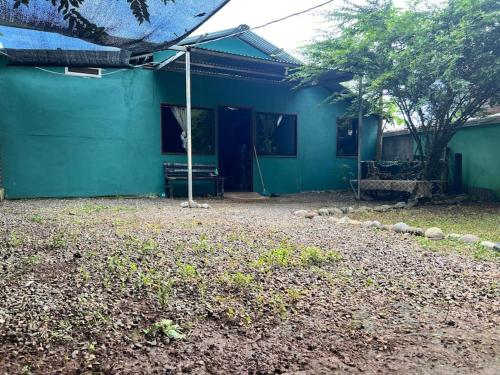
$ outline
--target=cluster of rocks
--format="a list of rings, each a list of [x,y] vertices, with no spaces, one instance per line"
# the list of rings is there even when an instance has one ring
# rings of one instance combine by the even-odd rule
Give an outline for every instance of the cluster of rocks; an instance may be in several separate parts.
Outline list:
[[[411,208],[415,206],[416,202],[399,202],[393,205],[383,205],[372,207],[365,206],[361,206],[356,208],[350,207],[344,207],[338,208],[336,207],[322,208],[318,210],[298,210],[293,213],[297,216],[304,217],[309,219],[313,219],[320,216],[331,216],[340,217],[349,214],[354,213],[369,212],[373,211],[378,212],[384,212],[388,211],[392,209],[398,209]]]
[[[202,204],[197,203],[197,202],[192,201],[190,202],[182,202],[180,206],[183,208],[196,208],[209,209],[210,207],[210,205],[206,203]]]
[[[457,241],[469,244],[480,244],[480,246],[493,250],[500,251],[500,242],[482,241],[477,235],[467,234],[464,235],[453,233],[446,235],[439,227],[433,227],[426,229],[410,226],[403,222],[400,222],[393,225],[385,225],[376,220],[362,222],[351,219],[346,215],[354,213],[373,211],[378,212],[384,212],[393,209],[400,209],[414,207],[412,203],[399,202],[394,205],[385,205],[373,207],[362,206],[355,209],[352,207],[345,207],[339,208],[335,207],[316,210],[298,210],[294,212],[294,215],[314,220],[317,220],[325,216],[330,216],[329,219],[333,224],[348,225],[359,225],[366,228],[372,228],[400,233],[405,233],[416,236],[422,236],[432,240],[442,240],[444,239]]]

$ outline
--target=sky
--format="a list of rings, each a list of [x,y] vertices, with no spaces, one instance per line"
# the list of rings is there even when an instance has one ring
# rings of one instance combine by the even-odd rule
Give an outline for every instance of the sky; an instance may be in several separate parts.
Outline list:
[[[241,24],[246,24],[253,27],[314,6],[325,2],[325,0],[231,0],[228,4],[198,29],[193,33],[197,35],[210,32],[233,28]],[[322,14],[325,11],[341,7],[343,2],[341,0],[337,0],[332,3],[306,14],[294,17],[258,30],[255,32],[280,48],[297,55],[297,49],[306,42],[311,40],[318,34],[318,30],[324,25]],[[409,1],[405,0],[393,0],[397,5],[403,6]]]

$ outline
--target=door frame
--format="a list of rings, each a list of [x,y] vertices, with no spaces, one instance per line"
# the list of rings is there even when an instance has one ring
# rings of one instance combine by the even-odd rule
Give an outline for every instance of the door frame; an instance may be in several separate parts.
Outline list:
[[[216,150],[217,166],[220,171],[220,144],[219,140],[220,132],[220,113],[221,109],[230,107],[239,109],[244,110],[248,110],[250,113],[250,139],[251,149],[250,151],[251,155],[250,176],[251,184],[249,192],[254,192],[254,169],[255,157],[254,153],[255,141],[255,111],[253,107],[249,106],[236,105],[226,104],[219,104],[215,107],[217,108],[216,115]]]

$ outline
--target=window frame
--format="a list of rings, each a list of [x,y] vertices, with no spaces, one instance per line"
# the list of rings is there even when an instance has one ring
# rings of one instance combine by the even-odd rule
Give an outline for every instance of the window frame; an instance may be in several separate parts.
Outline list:
[[[297,113],[273,112],[254,111],[254,139],[253,141],[258,157],[268,157],[291,158],[298,158],[298,127],[299,117]],[[295,136],[294,147],[294,154],[282,154],[266,153],[262,153],[258,150],[257,146],[258,120],[258,116],[262,114],[265,115],[273,115],[280,116],[278,115],[288,116],[293,116],[295,120],[294,123],[294,132]]]
[[[88,78],[102,78],[102,68],[87,67],[81,68],[65,67],[65,72],[64,74],[68,76],[74,76]],[[95,70],[96,74],[87,73],[71,71],[71,69],[88,69]]]
[[[193,150],[192,155],[203,156],[217,156],[218,152],[217,136],[218,132],[218,111],[211,107],[196,106],[192,106],[192,111],[193,109],[202,110],[209,110],[213,112],[214,117],[214,121],[213,128],[214,126],[213,137],[213,143],[214,147],[212,153],[202,152],[197,152]],[[160,103],[160,150],[161,154],[166,156],[170,155],[181,156],[187,155],[187,150],[184,152],[163,152],[163,138],[164,134],[163,123],[163,108],[168,107],[166,108],[177,107],[181,107],[185,108],[185,105],[180,105],[168,103]]]
[[[356,138],[356,142],[355,153],[351,155],[339,155],[339,128],[340,130],[339,123],[342,121],[348,120],[352,123],[353,121],[357,121],[357,118],[351,117],[345,118],[347,117],[337,117],[336,122],[336,134],[335,151],[336,158],[345,158],[349,159],[358,158],[358,153],[359,131],[359,123],[357,127],[357,132],[358,136]]]

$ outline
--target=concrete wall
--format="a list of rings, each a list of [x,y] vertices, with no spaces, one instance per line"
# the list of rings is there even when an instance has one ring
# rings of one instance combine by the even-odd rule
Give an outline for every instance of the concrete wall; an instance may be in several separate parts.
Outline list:
[[[498,141],[500,138],[500,123],[489,123],[482,125],[480,124],[461,128],[457,132],[449,144],[450,154],[449,153],[450,186],[455,186],[454,175],[454,166],[455,154],[462,153],[462,184],[471,195],[478,195],[485,198],[500,200],[500,154],[498,150]],[[406,160],[409,148],[408,141],[413,147],[414,143],[410,135],[404,134],[395,136],[386,136],[384,139],[384,160]]]
[[[160,194],[163,190],[162,162],[166,160],[185,161],[185,156],[166,156],[161,154],[160,103],[184,104],[184,78],[183,74],[140,69],[124,71],[98,79],[56,75],[25,67],[0,67],[0,150],[3,163],[3,181],[8,198],[126,195]],[[345,111],[342,105],[320,104],[330,93],[317,87],[298,91],[283,86],[201,76],[193,76],[193,105],[216,108],[220,105],[227,105],[251,107],[256,111],[294,113],[298,114],[298,157],[262,157],[261,164],[268,190],[277,193],[343,188],[341,166],[349,165],[355,173],[355,159],[336,159],[336,118]],[[373,159],[376,134],[376,121],[367,121],[363,157]],[[215,162],[216,156],[195,156],[195,162]],[[260,182],[255,168],[253,189],[260,191]],[[62,69],[50,68],[61,73]]]

